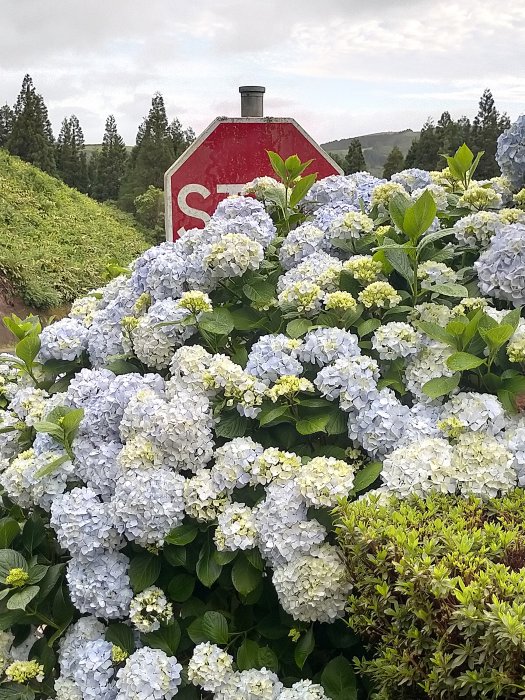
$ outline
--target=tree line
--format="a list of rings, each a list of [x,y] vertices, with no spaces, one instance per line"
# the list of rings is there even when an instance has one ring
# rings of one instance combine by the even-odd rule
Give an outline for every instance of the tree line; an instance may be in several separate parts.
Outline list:
[[[148,115],[139,126],[134,147],[129,154],[124,141],[118,131],[115,116],[107,116],[101,148],[90,151],[86,150],[83,132],[78,119],[74,114],[63,119],[58,137],[55,139],[43,97],[37,92],[30,75],[26,75],[14,106],[5,105],[0,108],[0,147],[47,172],[62,179],[65,183],[100,201],[116,201],[123,210],[137,213],[136,199],[153,187],[162,190],[164,172],[195,138],[192,128],[184,129],[177,117],[169,123],[163,98],[159,92],[154,95]]]
[[[436,124],[430,117],[424,124],[418,138],[414,139],[405,157],[398,146],[394,146],[387,157],[383,170],[383,178],[390,178],[392,174],[407,168],[419,168],[427,170],[437,170],[447,166],[443,155],[453,154],[461,144],[467,143],[474,152],[485,151],[475,175],[480,179],[486,179],[500,175],[500,171],[495,158],[498,136],[510,126],[510,119],[505,113],[501,113],[497,110],[491,90],[486,88],[480,99],[477,114],[471,122],[465,115],[455,121],[447,110],[443,113]],[[360,140],[356,138],[351,140],[347,153],[343,158],[335,153],[335,158],[346,174],[367,170]]]

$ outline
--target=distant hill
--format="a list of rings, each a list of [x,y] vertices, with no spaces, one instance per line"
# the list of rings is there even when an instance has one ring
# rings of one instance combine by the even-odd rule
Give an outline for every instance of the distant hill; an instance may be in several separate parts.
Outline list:
[[[5,305],[12,302],[39,309],[61,306],[105,282],[107,263],[128,264],[150,245],[145,236],[132,217],[109,205],[102,205],[29,164],[0,149],[0,309],[5,312]]]
[[[388,155],[394,146],[398,146],[405,157],[414,139],[418,138],[420,132],[408,129],[400,132],[383,132],[359,136],[357,137],[361,144],[368,170],[375,175],[381,176],[384,164]],[[322,144],[322,148],[329,153],[345,156],[348,149],[351,138],[346,138]]]

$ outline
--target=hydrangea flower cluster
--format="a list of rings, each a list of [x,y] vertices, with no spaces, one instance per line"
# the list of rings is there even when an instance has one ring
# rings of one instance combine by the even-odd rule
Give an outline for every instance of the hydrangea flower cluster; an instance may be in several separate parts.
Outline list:
[[[386,182],[364,173],[331,177],[316,183],[296,213],[299,224],[284,231],[276,210],[283,205],[284,189],[272,178],[258,178],[244,188],[246,196],[225,198],[204,228],[187,231],[176,241],[148,250],[119,278],[74,304],[70,315],[42,330],[34,377],[49,360],[69,363],[55,386],[10,373],[0,388],[5,401],[0,416],[0,483],[9,499],[24,510],[43,509],[64,562],[69,595],[79,617],[61,639],[55,691],[58,699],[171,700],[187,682],[220,699],[320,700],[328,696],[322,686],[306,679],[282,684],[268,655],[251,669],[241,661],[252,640],[223,627],[239,616],[234,608],[221,620],[193,594],[196,579],[211,591],[210,600],[221,602],[224,591],[236,589],[244,602],[272,585],[281,609],[303,631],[316,623],[335,623],[344,615],[351,588],[328,515],[341,499],[356,496],[376,481],[381,493],[425,496],[432,491],[492,497],[525,483],[525,425],[521,416],[510,416],[508,396],[519,383],[525,355],[525,323],[507,312],[525,301],[525,224],[498,210],[509,199],[504,182],[473,183],[459,195],[450,191],[446,178],[410,168]],[[416,246],[391,253],[404,234],[388,214],[393,196],[402,195],[410,207],[425,193],[435,199],[440,215],[420,236],[418,263],[407,273]],[[57,409],[83,412],[70,442],[57,436],[68,421],[63,416],[49,428]],[[465,338],[479,318],[486,344],[471,350]],[[501,392],[483,372],[506,361]],[[0,652],[4,670],[15,662],[9,639]],[[180,660],[169,652],[183,626]],[[30,575],[7,582],[13,589],[25,587]],[[28,667],[14,666],[13,678],[34,672]],[[202,542],[200,551],[191,553],[192,541]],[[495,351],[498,333],[507,337]],[[112,641],[116,628],[124,642]],[[444,392],[431,389],[445,381]],[[469,212],[458,219],[460,206]]]

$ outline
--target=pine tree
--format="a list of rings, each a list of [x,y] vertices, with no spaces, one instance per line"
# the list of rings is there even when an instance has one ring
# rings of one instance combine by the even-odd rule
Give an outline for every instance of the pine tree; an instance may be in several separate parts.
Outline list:
[[[14,110],[12,129],[6,144],[9,152],[33,164],[51,174],[55,174],[54,140],[46,106],[41,95],[37,94],[30,76],[26,73]]]
[[[120,207],[133,212],[135,198],[146,191],[150,184],[162,190],[163,186],[164,173],[175,159],[175,151],[169,127],[163,98],[160,93],[156,93],[152,100],[152,105],[147,118],[139,128],[135,146],[131,155],[127,172],[122,182],[119,198]]]
[[[397,145],[391,150],[384,165],[383,172],[383,178],[389,179],[394,173],[399,172],[404,169],[404,157],[401,151]]]
[[[175,158],[178,158],[191,144],[195,139],[195,135],[192,128],[190,126],[188,129],[184,130],[179,120],[176,117],[171,123],[168,129],[168,132],[171,140],[175,154]]]
[[[11,133],[13,122],[13,110],[9,107],[10,106],[6,104],[0,108],[0,147],[5,147]]]
[[[88,193],[88,181],[87,160],[85,150],[84,136],[77,117],[74,114],[68,119],[63,119],[61,130],[57,140],[56,151],[56,161],[58,174],[65,183],[83,192]]]
[[[366,169],[366,165],[362,149],[361,144],[358,138],[355,138],[350,141],[348,151],[345,157],[345,163],[344,170],[345,174],[350,174],[362,171]]]
[[[432,120],[428,119],[421,130],[419,139],[414,140],[407,154],[405,161],[405,167],[410,168],[414,167],[429,170],[436,170],[440,156],[440,141]]]
[[[495,158],[497,147],[497,138],[510,124],[510,120],[506,114],[501,115],[496,108],[492,94],[489,89],[485,89],[480,99],[478,112],[473,122],[472,129],[472,139],[471,148],[476,151],[484,150],[484,154],[479,164],[476,174],[477,179],[485,179],[500,175],[500,171]]]
[[[88,161],[88,180],[89,184],[88,193],[91,197],[96,197],[98,192],[99,184],[98,172],[98,168],[100,157],[100,150],[94,150],[89,154]]]
[[[102,147],[97,160],[96,186],[92,188],[93,196],[100,201],[111,200],[117,200],[122,180],[125,172],[127,159],[128,159],[126,147],[123,139],[118,132],[114,115],[109,115],[106,121]]]

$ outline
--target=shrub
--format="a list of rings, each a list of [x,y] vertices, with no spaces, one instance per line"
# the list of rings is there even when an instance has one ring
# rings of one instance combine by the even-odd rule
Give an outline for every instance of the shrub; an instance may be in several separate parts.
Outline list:
[[[519,488],[504,497],[485,501],[435,493],[424,499],[413,496],[406,500],[374,496],[340,506],[338,534],[353,591],[349,598],[348,623],[368,641],[372,657],[358,663],[359,669],[371,678],[383,698],[517,698],[522,696],[525,643],[525,493]]]
[[[472,179],[478,161],[465,145],[450,160],[446,172],[403,171],[388,183],[363,173],[315,182],[297,156],[269,155],[280,182],[264,177],[246,185],[245,196],[224,199],[204,229],[188,231],[177,241],[148,250],[102,290],[74,302],[69,317],[40,330],[34,322],[6,321],[19,340],[10,362],[20,374],[18,383],[6,382],[1,483],[14,508],[38,512],[68,558],[66,581],[73,619],[56,650],[60,669],[50,662],[42,680],[62,697],[105,693],[120,700],[147,697],[158,677],[165,683],[158,698],[211,696],[217,700],[255,698],[352,700],[366,693],[349,660],[362,654],[359,639],[342,623],[351,587],[333,529],[331,511],[341,497],[359,494],[381,479],[383,490],[402,495],[434,489],[484,495],[509,491],[523,475],[523,425],[518,415],[523,389],[521,358],[523,323],[514,305],[522,267],[519,253],[504,271],[493,257],[486,289],[497,301],[479,297],[475,264],[483,248],[489,254],[496,239],[498,249],[522,234],[523,211],[501,208],[513,195],[501,178],[482,187]],[[39,629],[55,649],[52,626]],[[16,624],[37,624],[22,610]],[[0,623],[8,606],[0,600]],[[31,679],[34,692],[48,692]]]

